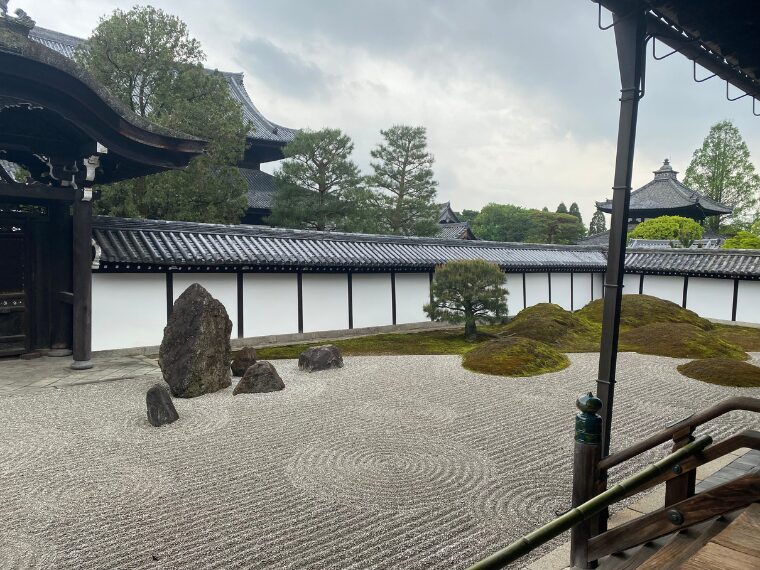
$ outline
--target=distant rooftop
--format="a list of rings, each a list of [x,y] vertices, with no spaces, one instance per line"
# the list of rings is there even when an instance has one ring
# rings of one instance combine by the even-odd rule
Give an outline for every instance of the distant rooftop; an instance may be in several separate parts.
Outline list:
[[[651,218],[663,215],[679,215],[701,220],[708,216],[730,214],[733,208],[713,200],[686,186],[677,179],[678,172],[674,170],[666,158],[661,168],[654,172],[654,179],[647,184],[632,192],[630,198],[629,219]],[[607,213],[612,213],[612,199],[596,203],[597,209]]]

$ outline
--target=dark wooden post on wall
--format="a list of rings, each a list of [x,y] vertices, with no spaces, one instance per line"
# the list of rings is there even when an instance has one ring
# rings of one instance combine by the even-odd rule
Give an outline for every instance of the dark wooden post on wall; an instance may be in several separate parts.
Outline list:
[[[573,463],[572,507],[576,507],[591,499],[598,493],[599,479],[598,465],[601,457],[601,445],[602,419],[597,413],[602,406],[602,401],[589,393],[577,398],[576,405],[580,411],[575,417],[575,435]],[[571,531],[571,564],[577,568],[596,568],[596,561],[588,561],[588,541],[600,532],[598,515],[573,527]]]
[[[72,233],[73,263],[73,360],[71,367],[77,371],[92,368],[91,355],[91,331],[92,279],[91,275],[92,253],[92,201],[79,198],[74,202],[73,213],[73,229]]]
[[[602,332],[598,373],[597,394],[603,403],[602,414],[603,419],[601,445],[602,457],[609,453],[616,367],[625,255],[638,106],[642,93],[645,59],[645,41],[646,27],[645,12],[643,8],[635,13],[614,14],[615,23],[614,28],[621,84],[621,92],[618,133],[613,192],[612,215],[607,270],[605,275]]]
[[[58,357],[64,357],[72,354],[72,281],[72,241],[63,237],[71,235],[70,202],[55,202],[48,205],[51,229],[50,233],[52,237],[50,245],[51,301],[51,329],[50,350],[47,356]]]

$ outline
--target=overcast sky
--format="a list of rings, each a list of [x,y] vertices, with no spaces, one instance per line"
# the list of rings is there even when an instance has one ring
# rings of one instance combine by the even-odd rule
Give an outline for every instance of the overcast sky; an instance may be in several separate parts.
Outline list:
[[[209,67],[245,73],[245,84],[255,104],[270,120],[295,128],[339,127],[356,141],[354,160],[367,171],[369,150],[379,141],[379,129],[400,123],[427,127],[441,201],[450,200],[454,209],[478,209],[490,201],[538,208],[577,201],[587,223],[596,201],[611,196],[619,90],[613,31],[598,30],[596,5],[589,0],[253,0],[154,0],[152,4],[180,17],[204,47]],[[756,165],[760,165],[760,117],[753,117],[751,99],[726,102],[724,83],[716,79],[699,84],[692,81],[692,63],[679,55],[655,62],[649,55],[646,95],[640,107],[633,187],[645,184],[667,156],[682,176],[692,155],[714,122],[731,118],[748,143]],[[42,26],[86,38],[100,17],[116,8],[129,9],[135,2],[115,0],[43,0],[32,3],[11,0],[11,9],[23,7]]]

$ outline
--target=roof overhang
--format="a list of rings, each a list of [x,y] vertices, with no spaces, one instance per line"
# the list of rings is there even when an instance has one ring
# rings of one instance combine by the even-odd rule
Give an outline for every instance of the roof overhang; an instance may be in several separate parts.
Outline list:
[[[114,98],[77,65],[58,53],[28,39],[14,19],[0,16],[0,120],[3,124],[0,134],[0,151],[5,151],[5,158],[23,164],[34,175],[46,169],[42,167],[43,157],[72,163],[95,154],[102,154],[97,182],[106,183],[187,166],[190,160],[204,151],[205,141],[153,125],[135,114]],[[28,125],[35,125],[36,132],[29,132]]]
[[[647,34],[658,40],[750,96],[760,100],[760,3],[741,0],[722,0],[718,2],[711,0],[594,0],[615,14],[615,20],[646,10]]]

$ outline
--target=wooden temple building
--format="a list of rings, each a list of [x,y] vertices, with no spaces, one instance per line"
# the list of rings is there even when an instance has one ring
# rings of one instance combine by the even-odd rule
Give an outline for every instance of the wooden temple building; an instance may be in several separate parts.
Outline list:
[[[282,148],[293,140],[297,130],[280,125],[266,118],[253,103],[244,85],[244,76],[242,72],[221,72],[227,82],[230,96],[240,105],[244,119],[251,125],[247,137],[247,147],[239,166],[240,173],[247,185],[247,195],[248,207],[240,222],[244,224],[262,224],[271,211],[276,190],[273,176],[261,170],[262,164],[283,159]],[[55,51],[68,58],[72,59],[76,48],[84,39],[43,28],[35,27],[30,31],[29,38]]]
[[[91,367],[91,267],[94,257],[92,234],[92,203],[98,196],[92,185],[123,180],[186,166],[191,159],[204,151],[205,141],[154,125],[132,113],[64,55],[29,38],[35,22],[20,9],[12,16],[0,11],[0,161],[0,265],[0,356],[42,351],[53,356],[73,355],[73,368]],[[7,166],[11,163],[28,171],[28,180],[20,183]]]
[[[468,221],[461,221],[451,207],[450,201],[440,205],[440,210],[438,219],[439,229],[435,237],[451,239],[474,240],[478,239],[475,235]]]

